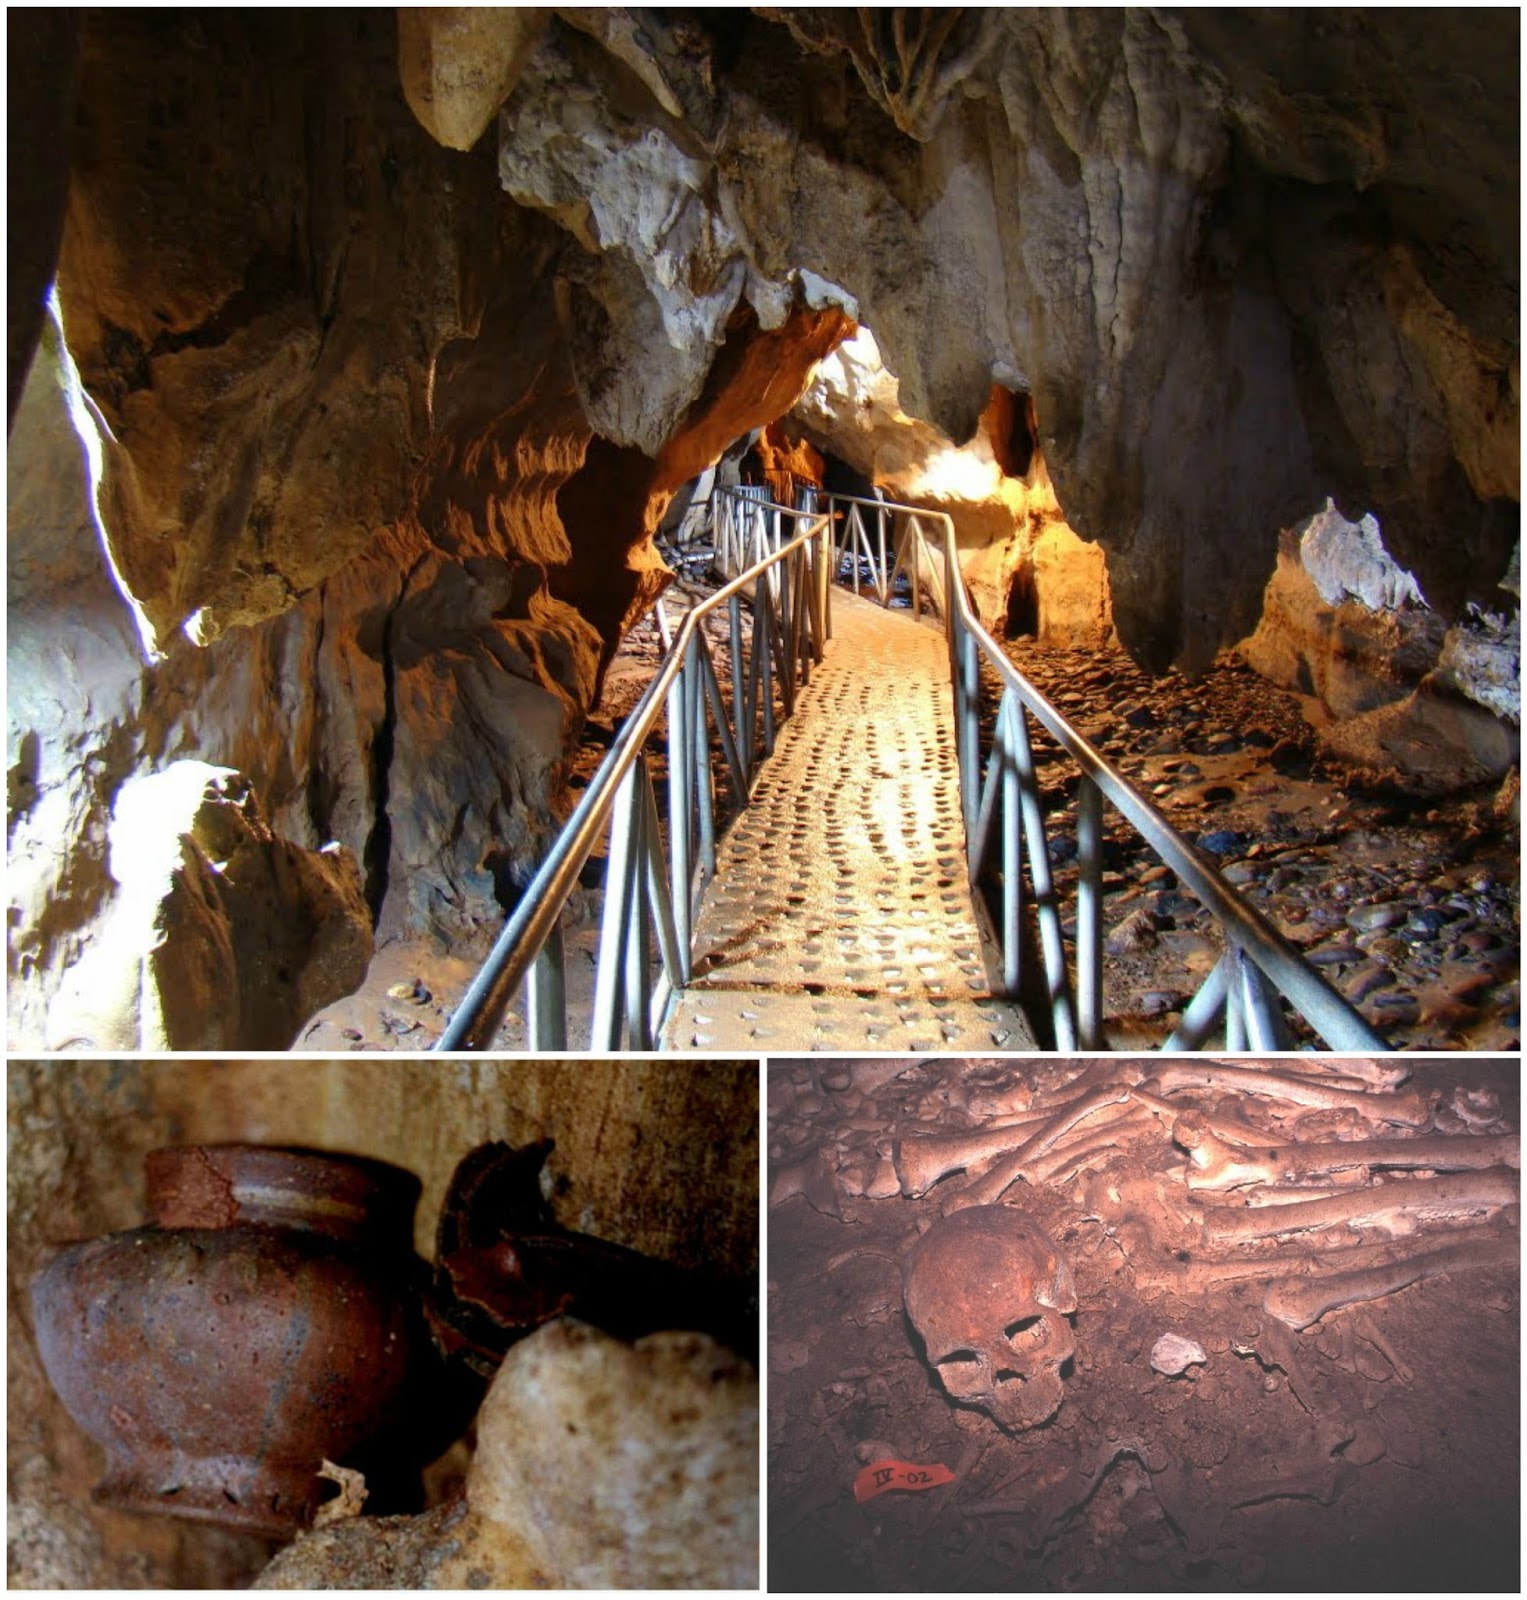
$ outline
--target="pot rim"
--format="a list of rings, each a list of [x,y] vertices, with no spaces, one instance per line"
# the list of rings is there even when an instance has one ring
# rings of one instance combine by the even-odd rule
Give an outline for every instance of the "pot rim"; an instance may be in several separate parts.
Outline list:
[[[411,1240],[414,1211],[423,1188],[414,1173],[371,1157],[297,1146],[233,1142],[167,1146],[147,1153],[145,1163],[150,1221],[165,1228],[222,1228],[253,1224],[306,1227],[344,1236],[396,1234]]]

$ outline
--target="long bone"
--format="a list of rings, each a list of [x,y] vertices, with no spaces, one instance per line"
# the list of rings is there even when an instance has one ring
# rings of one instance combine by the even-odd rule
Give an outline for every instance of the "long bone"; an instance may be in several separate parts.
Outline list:
[[[1106,1108],[1125,1103],[1130,1099],[1131,1090],[1126,1084],[1111,1088],[1097,1090],[1034,1137],[1028,1144],[999,1161],[987,1174],[950,1197],[944,1208],[946,1214],[969,1207],[996,1204],[1009,1187],[1021,1177],[1030,1175],[1031,1165],[1044,1155],[1071,1129],[1083,1120]]]
[[[1371,1268],[1384,1270],[1399,1267],[1414,1258],[1415,1246],[1422,1243],[1431,1251],[1498,1240],[1509,1236],[1491,1224],[1433,1232],[1417,1239],[1351,1246],[1314,1254],[1303,1251],[1260,1256],[1250,1255],[1229,1259],[1198,1259],[1181,1265],[1167,1256],[1165,1264],[1151,1272],[1135,1267],[1133,1280],[1140,1289],[1165,1289],[1177,1294],[1203,1292],[1220,1283],[1259,1279],[1266,1283],[1291,1280],[1312,1281],[1319,1275],[1355,1274]],[[1411,1255],[1403,1254],[1408,1245]]]
[[[1477,1170],[1499,1165],[1520,1168],[1520,1145],[1517,1135],[1486,1137],[1413,1137],[1408,1139],[1355,1141],[1326,1144],[1297,1144],[1239,1148],[1217,1138],[1200,1115],[1184,1112],[1173,1126],[1174,1140],[1188,1151],[1191,1163],[1186,1179],[1190,1190],[1224,1190],[1248,1184],[1277,1183],[1369,1166],[1410,1169],[1429,1168],[1442,1171]]]
[[[1011,1152],[1020,1164],[1045,1152],[1082,1119],[1107,1106],[1124,1103],[1132,1092],[1127,1084],[1088,1093],[1055,1110],[1037,1126],[1031,1122],[950,1135],[898,1140],[893,1147],[893,1161],[905,1195],[914,1197],[924,1193],[943,1177],[956,1171],[978,1165]]]
[[[1427,1125],[1432,1117],[1432,1101],[1416,1091],[1380,1094],[1342,1089],[1329,1084],[1256,1069],[1218,1065],[1173,1064],[1160,1067],[1153,1075],[1153,1083],[1166,1093],[1177,1088],[1205,1088],[1256,1095],[1319,1109],[1352,1108],[1366,1119],[1419,1127]]]
[[[1282,1281],[1271,1286],[1264,1297],[1264,1311],[1293,1329],[1303,1329],[1332,1310],[1380,1298],[1416,1283],[1460,1270],[1510,1264],[1519,1260],[1520,1240],[1515,1235],[1436,1249],[1391,1265],[1350,1272]]]
[[[1451,1218],[1519,1203],[1519,1175],[1507,1168],[1495,1168],[1432,1179],[1413,1179],[1365,1189],[1340,1197],[1264,1208],[1208,1207],[1204,1219],[1205,1239],[1211,1243],[1231,1243],[1347,1224],[1380,1223],[1402,1217]]]
[[[1387,1091],[1397,1088],[1412,1077],[1413,1069],[1407,1066],[1386,1065],[1369,1059],[1348,1058],[1331,1062],[1313,1061],[1295,1066],[1285,1062],[1279,1062],[1278,1070],[1283,1073],[1321,1074],[1327,1077],[1359,1081],[1368,1085],[1373,1089]]]

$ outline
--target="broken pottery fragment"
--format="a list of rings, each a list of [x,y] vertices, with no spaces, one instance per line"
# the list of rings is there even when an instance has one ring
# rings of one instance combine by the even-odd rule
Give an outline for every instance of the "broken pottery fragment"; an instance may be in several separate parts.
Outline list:
[[[570,1316],[626,1339],[671,1329],[707,1331],[750,1360],[756,1357],[756,1299],[747,1286],[699,1269],[687,1269],[560,1225],[541,1192],[541,1172],[555,1142],[546,1140],[519,1148],[498,1140],[476,1147],[456,1166],[443,1204],[437,1231],[433,1288],[426,1311],[441,1355],[479,1378],[490,1378],[510,1346],[559,1316]]]
[[[477,1418],[478,1445],[461,1499],[416,1518],[357,1518],[306,1534],[276,1558],[255,1586],[268,1589],[371,1588],[667,1588],[756,1589],[758,1580],[758,1386],[754,1370],[703,1334],[662,1333],[628,1344],[578,1322],[562,1318],[510,1348]]]

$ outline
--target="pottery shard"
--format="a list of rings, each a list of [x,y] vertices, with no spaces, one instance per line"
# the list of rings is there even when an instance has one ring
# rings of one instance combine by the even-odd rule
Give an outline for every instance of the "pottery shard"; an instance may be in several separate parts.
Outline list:
[[[415,1518],[358,1518],[304,1535],[274,1560],[254,1587],[272,1589],[393,1587],[401,1580],[417,1588],[757,1588],[757,1378],[753,1370],[703,1334],[662,1333],[628,1344],[564,1318],[546,1326],[510,1351],[477,1417],[478,1444],[462,1501]]]
[[[288,1048],[310,1015],[360,986],[372,953],[371,926],[355,859],[339,845],[310,851],[277,836],[265,821],[253,790],[238,773],[183,761],[125,786],[115,805],[111,830],[111,872],[118,888],[110,911],[87,954],[67,976],[49,1013],[52,1047],[85,1046],[180,1050]]]

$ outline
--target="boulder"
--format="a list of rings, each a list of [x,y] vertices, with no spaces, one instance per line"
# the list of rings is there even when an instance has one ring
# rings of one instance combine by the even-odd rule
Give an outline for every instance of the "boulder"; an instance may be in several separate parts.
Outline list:
[[[49,1047],[145,1050],[279,1050],[288,1048],[313,1012],[359,987],[372,954],[372,935],[357,863],[341,845],[311,852],[277,837],[266,824],[251,788],[238,774],[183,761],[123,785],[112,808],[109,866],[115,889],[110,906],[80,960],[69,969],[49,1010]]]
[[[302,1535],[265,1570],[254,1587],[266,1589],[754,1589],[758,1580],[758,1383],[754,1371],[704,1334],[659,1333],[629,1345],[573,1320],[552,1322],[509,1350],[477,1417],[477,1445],[461,1500],[416,1518],[354,1518]]]

